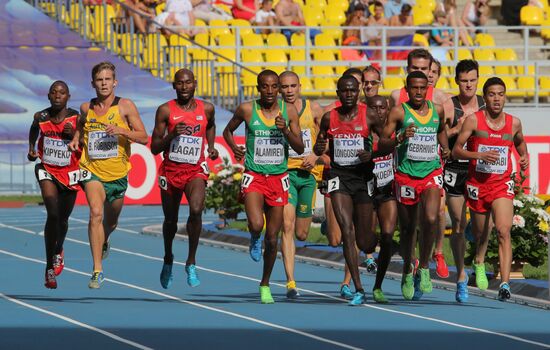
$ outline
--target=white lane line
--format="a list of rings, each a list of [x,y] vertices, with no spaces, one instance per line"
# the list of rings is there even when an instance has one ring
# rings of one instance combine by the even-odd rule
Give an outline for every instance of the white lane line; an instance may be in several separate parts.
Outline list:
[[[25,307],[48,315],[62,320],[75,325],[89,330],[103,335],[117,341],[131,346],[138,349],[145,350],[154,350],[148,347],[132,341],[121,337],[109,332],[81,322],[60,314],[29,304],[8,296],[0,292],[0,297],[14,303]],[[13,255],[14,256],[20,258],[19,256]]]
[[[6,228],[22,232],[29,234],[36,235],[37,233],[33,231],[18,227],[4,224],[0,222],[0,228]]]
[[[126,229],[119,227],[117,227],[115,231],[119,231],[131,233],[135,233],[137,234],[140,232],[133,230]],[[68,219],[74,221],[82,223],[84,223],[88,224],[89,222],[88,220],[84,220],[71,217]]]
[[[369,308],[415,318],[425,320],[469,330],[477,331],[483,333],[502,337],[533,345],[549,348],[550,344],[546,344],[507,334],[469,326],[457,323],[426,316],[423,316],[412,313],[390,309],[374,305],[365,304],[362,306]],[[197,266],[198,269],[217,274],[260,283],[259,279],[217,270],[210,269],[203,267]],[[155,261],[163,261],[162,258],[155,257],[140,253],[125,250],[117,248],[111,246],[111,250],[130,255],[136,256]],[[300,288],[300,290],[311,294],[346,303],[346,301],[328,294],[318,292],[311,290]],[[85,245],[90,245],[86,242],[70,238],[65,239],[69,241]],[[285,284],[270,282],[270,284],[285,288],[287,288]],[[185,266],[185,263],[174,261],[174,264]],[[140,232],[134,231],[136,233]]]
[[[138,290],[190,305],[230,316],[266,326],[295,334],[325,343],[347,349],[358,350],[363,349],[335,341],[302,331],[265,321],[236,313],[190,301],[167,294],[132,284],[107,278],[104,280],[115,284]],[[41,264],[45,264],[43,261],[29,257],[24,256],[0,249],[0,253],[24,260]],[[89,273],[66,267],[63,270],[85,276],[89,276]]]

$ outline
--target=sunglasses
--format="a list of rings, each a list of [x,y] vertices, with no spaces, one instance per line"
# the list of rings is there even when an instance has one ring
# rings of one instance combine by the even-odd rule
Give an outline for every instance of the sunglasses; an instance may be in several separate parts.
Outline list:
[[[372,80],[370,81],[365,81],[362,83],[366,86],[370,85],[375,86],[379,85],[380,84],[380,80]]]

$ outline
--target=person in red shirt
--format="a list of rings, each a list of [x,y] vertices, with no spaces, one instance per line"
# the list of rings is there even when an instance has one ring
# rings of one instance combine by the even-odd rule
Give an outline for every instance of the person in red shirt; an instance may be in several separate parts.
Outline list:
[[[44,229],[46,260],[45,287],[51,289],[57,288],[56,276],[60,274],[64,267],[64,260],[63,245],[68,229],[68,219],[73,209],[78,189],[80,151],[69,151],[68,144],[72,139],[78,122],[79,114],[76,110],[67,108],[67,103],[70,97],[69,89],[66,83],[62,81],[55,81],[49,88],[48,98],[52,106],[36,113],[29,131],[29,149],[27,157],[31,162],[39,158],[42,162],[35,165],[35,172],[47,213],[47,217]],[[37,139],[39,145],[35,148]]]
[[[511,297],[509,281],[512,258],[512,250],[510,233],[514,211],[513,205],[514,191],[514,181],[512,171],[512,148],[515,147],[520,157],[519,163],[522,170],[526,170],[529,166],[527,147],[523,136],[521,121],[503,111],[506,99],[506,85],[499,77],[494,77],[487,80],[483,87],[483,95],[487,110],[482,110],[468,116],[464,122],[456,141],[452,152],[453,158],[470,160],[466,185],[466,197],[467,205],[470,209],[472,221],[472,230],[477,243],[475,259],[473,265],[476,277],[476,285],[482,290],[487,289],[488,281],[485,272],[484,260],[488,244],[489,228],[489,221],[492,215],[498,236],[499,246],[499,259],[501,274],[501,282],[498,295],[499,300],[504,301]],[[462,148],[467,142],[467,149]]]
[[[196,272],[195,257],[202,228],[202,213],[204,209],[206,181],[209,175],[209,171],[206,161],[204,152],[206,147],[210,159],[215,160],[218,156],[218,151],[214,148],[215,136],[215,118],[213,105],[194,98],[196,82],[193,72],[187,69],[180,69],[175,73],[173,87],[176,92],[177,98],[161,105],[157,110],[151,144],[151,150],[154,155],[164,152],[164,159],[159,168],[159,186],[161,190],[161,198],[164,215],[163,232],[165,254],[163,266],[160,277],[160,281],[163,288],[168,289],[173,281],[172,269],[174,257],[172,251],[173,240],[177,231],[178,215],[181,200],[184,193],[189,203],[189,216],[187,222],[186,229],[189,239],[189,251],[186,263],[187,282],[189,286],[194,287],[199,285],[200,281]]]

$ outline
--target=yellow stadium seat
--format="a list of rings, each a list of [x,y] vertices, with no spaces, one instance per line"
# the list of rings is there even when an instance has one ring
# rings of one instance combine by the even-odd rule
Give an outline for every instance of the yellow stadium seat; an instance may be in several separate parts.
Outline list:
[[[428,11],[424,8],[421,7],[417,5],[416,4],[413,8],[412,12],[413,18],[413,24],[416,26],[427,26],[432,24],[434,20],[433,14],[432,11]]]
[[[294,32],[291,37],[291,41],[292,51],[296,49],[305,49],[306,42],[306,38],[304,33],[302,33]]]
[[[242,78],[242,84],[245,86],[256,86],[257,84],[257,74],[255,74],[245,70],[243,70],[241,74]]]
[[[286,70],[287,68],[286,64],[288,61],[287,57],[285,53],[282,49],[268,49],[266,55],[266,62],[267,64],[274,63],[285,63],[285,65],[271,65],[266,68],[273,70],[278,74],[279,74]]]
[[[472,59],[473,59],[472,53],[469,49],[459,48],[458,51],[457,60]],[[451,53],[454,55],[455,52],[451,50]]]
[[[312,66],[312,71],[313,75],[320,76],[333,76],[334,74],[333,68],[330,66],[326,65],[320,66],[322,65]]]
[[[288,54],[290,50],[287,39],[286,38],[283,34],[279,33],[269,33],[267,37],[266,43],[268,47],[275,47],[279,50],[283,50],[286,54]]]
[[[243,19],[233,19],[227,21],[228,25],[230,25],[233,33],[235,36],[237,33],[237,26],[239,29],[239,33],[241,38],[246,35],[251,34],[255,33],[254,32],[253,28],[251,26],[250,22]]]
[[[232,14],[231,9],[231,7],[223,3],[216,3],[215,6],[216,7],[220,9],[226,13],[230,15]]]
[[[413,44],[414,44],[425,47],[430,47],[429,42],[425,35],[415,33],[413,37]]]
[[[339,43],[341,40],[343,32],[338,22],[333,22],[325,20],[324,19],[321,23],[322,28],[323,27],[329,27],[327,28],[323,28],[322,31],[323,34],[327,34],[331,36]]]
[[[456,82],[454,78],[450,78],[448,79],[451,91],[452,90],[456,90],[457,92],[459,88],[457,83]],[[479,87],[479,82],[478,85]]]
[[[501,78],[504,82],[506,86],[506,93],[507,97],[525,97],[524,93],[518,90],[518,87],[514,78],[509,76],[503,76],[505,77],[501,77]]]
[[[194,60],[199,60],[212,59],[212,54],[208,51],[198,46],[194,46],[196,47],[193,47],[191,53],[193,57]],[[208,33],[200,33],[196,35],[195,34],[194,40],[196,43],[206,47],[210,45],[210,38]]]
[[[123,56],[126,61],[136,65],[138,64],[138,55],[136,53],[143,51],[143,42],[140,36],[136,35],[132,36],[132,35],[128,33],[123,33],[125,34],[121,34],[120,41],[120,49],[123,54]]]
[[[478,33],[475,38],[474,43],[482,47],[491,47],[495,46],[495,42],[493,36],[489,34],[483,33]]]
[[[336,85],[333,78],[325,77],[315,77],[314,80],[314,85],[316,90],[323,90],[322,92],[323,96],[334,96],[336,89]]]
[[[164,61],[164,47],[168,46],[167,40],[164,36],[157,33],[158,34],[149,34],[146,36],[145,49],[143,52],[143,61],[144,65],[142,68],[153,70],[159,70],[160,66]]]
[[[444,77],[447,77],[451,75],[450,71],[449,66],[442,66],[441,69],[440,75]]]
[[[236,61],[236,50],[233,48],[227,48],[223,49],[215,49],[216,53],[225,57],[232,61]],[[219,56],[216,56],[216,61],[222,64],[224,64],[224,66],[220,66],[220,72],[228,73],[229,72],[234,72],[235,68],[233,64],[227,64],[230,62],[226,59],[224,59]]]
[[[323,19],[323,11],[318,8],[314,8],[307,6],[306,6],[303,13],[304,17],[305,25],[308,26],[315,27],[319,25]]]
[[[111,24],[111,19],[115,17],[115,11],[112,5],[106,5],[105,10],[104,10],[103,6],[86,6],[86,13],[90,22],[89,27],[91,31],[88,33],[88,37],[95,41],[100,42],[106,41],[112,32],[110,22]]]
[[[305,6],[307,7],[311,7],[323,10],[327,5],[326,1],[324,0],[306,0],[305,2]]]
[[[195,77],[197,81],[197,94],[200,98],[200,96],[210,96],[213,91],[213,73],[209,65],[201,65],[203,64],[192,67]]]
[[[236,46],[236,38],[234,34],[230,33],[228,34],[222,34],[217,37],[218,45],[221,46],[229,46],[233,48]]]
[[[324,12],[326,21],[334,23],[337,25],[341,25],[346,22],[346,18],[345,11],[340,8],[341,7],[333,6],[328,6],[323,10],[326,12]]]
[[[479,67],[479,75],[482,76],[492,76],[495,74],[494,70],[492,66],[488,66],[482,65],[480,66]]]
[[[225,34],[231,34],[231,33],[228,26],[226,20],[214,19],[209,22],[209,26],[210,37],[215,40],[219,36]]]
[[[243,51],[252,51],[256,54],[262,55],[261,54],[265,52],[264,51],[265,47],[263,39],[261,35],[257,34],[249,34],[242,37],[243,43],[244,48]]]
[[[347,11],[347,10],[349,6],[349,2],[346,0],[328,0],[327,3],[327,7],[331,7],[338,8],[344,11],[344,12]]]
[[[310,78],[306,77],[300,77],[301,90],[301,94],[306,97],[320,97],[322,94],[319,92],[315,91],[312,82]]]
[[[431,12],[432,12],[436,9],[437,3],[435,0],[417,0],[416,5],[421,8],[428,10]]]
[[[535,78],[532,76],[519,76],[517,80],[517,85],[519,90],[523,92],[526,96],[531,97],[535,96]]]
[[[185,45],[177,46],[179,45],[171,45],[168,49],[168,60],[170,67],[170,69],[168,73],[170,78],[174,76],[177,70],[181,68],[189,66],[191,62],[190,54]]]
[[[550,76],[541,76],[539,80],[539,96],[547,97],[550,96]]]
[[[207,25],[207,24],[204,20],[200,19],[195,19],[195,26],[198,27],[206,27]]]
[[[462,46],[474,46],[474,42],[471,37],[468,33],[465,33],[465,35],[467,42],[463,42],[461,38],[459,41],[459,44]]]
[[[534,75],[535,73],[535,66],[533,65],[528,65],[527,68],[527,72],[525,72],[525,66],[521,65],[519,65],[516,67],[518,75],[525,75],[523,74],[530,75]]]
[[[516,54],[514,50],[510,48],[505,49],[499,49],[495,50],[496,61],[517,61],[518,59]],[[503,66],[495,65],[495,73],[498,75],[513,75],[517,74],[516,66]]]
[[[405,84],[403,78],[396,76],[388,76],[383,79],[383,89],[385,90],[389,90],[390,92],[396,89],[401,89]]]
[[[306,62],[306,56],[305,49],[306,39],[304,33],[293,33],[291,37],[291,45],[292,49],[290,51],[290,62]],[[301,65],[295,65],[291,67],[293,71],[300,76],[305,74],[306,70],[305,66]]]
[[[544,18],[544,14],[542,9],[536,6],[531,6],[523,6],[520,11],[520,20],[523,25],[534,26],[542,24]]]
[[[541,31],[541,37],[546,40],[550,40],[550,8],[547,8],[547,18],[545,19],[541,25],[542,26]]]
[[[493,51],[494,50],[489,49],[476,48],[473,52],[473,56],[475,60],[480,61],[494,61],[495,59],[495,55]]]
[[[448,80],[442,77],[437,81],[436,88],[444,90],[449,90],[450,88],[450,86]]]
[[[336,57],[334,51],[330,50],[316,50],[313,55],[313,61],[316,62],[334,62],[336,61]]]
[[[241,54],[242,61],[245,65],[248,68],[258,73],[262,70],[262,68],[264,61],[262,55],[257,54],[252,51],[242,51]],[[253,66],[247,65],[246,63],[251,63],[256,65]]]

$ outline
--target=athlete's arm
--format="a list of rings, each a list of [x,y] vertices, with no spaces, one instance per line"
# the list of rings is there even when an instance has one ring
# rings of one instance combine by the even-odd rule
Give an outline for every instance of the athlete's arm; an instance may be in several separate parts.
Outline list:
[[[453,159],[475,160],[476,159],[485,161],[489,163],[495,163],[499,158],[499,154],[497,151],[477,152],[469,151],[464,149],[464,145],[473,133],[477,128],[477,119],[474,113],[466,118],[463,124],[452,151],[452,155]]]
[[[379,146],[380,152],[390,153],[394,150],[398,143],[397,137],[393,139],[391,137],[397,129],[403,122],[404,118],[404,110],[399,106],[393,106],[390,110],[385,126],[381,129],[382,131],[379,135],[380,137],[379,142]]]
[[[86,122],[86,118],[89,108],[89,102],[84,102],[80,107],[80,115],[78,119],[76,130],[71,141],[68,146],[71,151],[77,151],[81,144],[81,140],[83,133],[83,129]]]
[[[329,105],[322,107],[322,109],[323,113],[328,112],[329,112],[333,109],[336,108],[336,101],[331,102]]]
[[[329,128],[330,124],[330,112],[326,112],[321,119],[320,128],[314,149],[314,153],[318,156],[320,156],[324,154],[327,148],[328,141],[328,137],[327,132]]]
[[[218,152],[215,147],[216,126],[215,123],[215,110],[214,106],[210,103],[204,103],[204,107],[208,123],[206,129],[206,137],[208,145],[207,151],[209,158],[213,160],[218,158]]]
[[[238,106],[233,116],[229,121],[224,129],[223,134],[224,139],[234,154],[236,160],[239,161],[243,159],[245,155],[245,147],[237,145],[234,140],[233,133],[242,123],[246,121],[245,116],[252,113],[251,107],[251,103],[247,102],[242,104]]]
[[[39,112],[38,112],[34,114],[33,121],[30,127],[29,131],[29,135],[28,139],[29,143],[29,148],[27,157],[29,161],[34,161],[38,158],[38,154],[35,148],[36,142],[38,138],[39,134],[39,124],[38,120],[39,116]]]
[[[514,117],[513,120],[513,127],[512,125],[514,136],[514,144],[518,153],[520,156],[519,163],[522,170],[526,170],[529,166],[528,152],[526,142],[525,142],[522,130],[522,125],[520,120]]]
[[[440,119],[438,133],[437,137],[439,144],[441,148],[441,155],[442,159],[448,159],[452,153],[449,149],[448,139],[446,131],[445,120],[445,113],[443,105],[435,104],[435,107]]]
[[[301,134],[301,129],[299,123],[299,118],[298,113],[294,105],[285,102],[287,107],[288,123],[288,127],[285,121],[280,114],[275,118],[275,123],[278,129],[282,131],[283,134],[286,138],[289,144],[294,150],[298,154],[302,154],[304,151],[304,146]]]
[[[448,138],[451,137],[456,136],[460,130],[460,126],[461,126],[462,123],[458,123],[461,124],[454,127],[452,127],[452,125],[454,117],[454,106],[451,99],[448,99],[443,105],[445,112],[444,124],[445,124],[447,136]]]
[[[389,107],[392,108],[396,106],[398,106],[398,104],[400,93],[400,89],[397,89],[392,91],[389,100]]]
[[[321,120],[324,113],[322,107],[317,102],[311,101],[310,106],[315,126],[318,130],[320,126]],[[318,164],[322,164],[322,162],[316,154],[313,151],[312,153],[304,157],[302,163],[301,168],[309,171],[313,169],[314,166]]]
[[[122,98],[119,103],[119,109],[124,117],[130,129],[129,130],[110,124],[105,125],[105,131],[111,135],[120,135],[125,137],[130,141],[139,143],[145,145],[148,141],[148,136],[136,106],[131,100]]]
[[[151,151],[155,156],[168,148],[171,141],[178,134],[174,133],[167,133],[168,124],[169,118],[170,113],[168,104],[166,102],[157,108],[155,118],[155,123],[152,135],[151,146]]]
[[[436,88],[434,88],[434,94],[433,99],[434,103],[442,105],[448,100],[449,100],[452,95],[446,93],[440,89]]]

